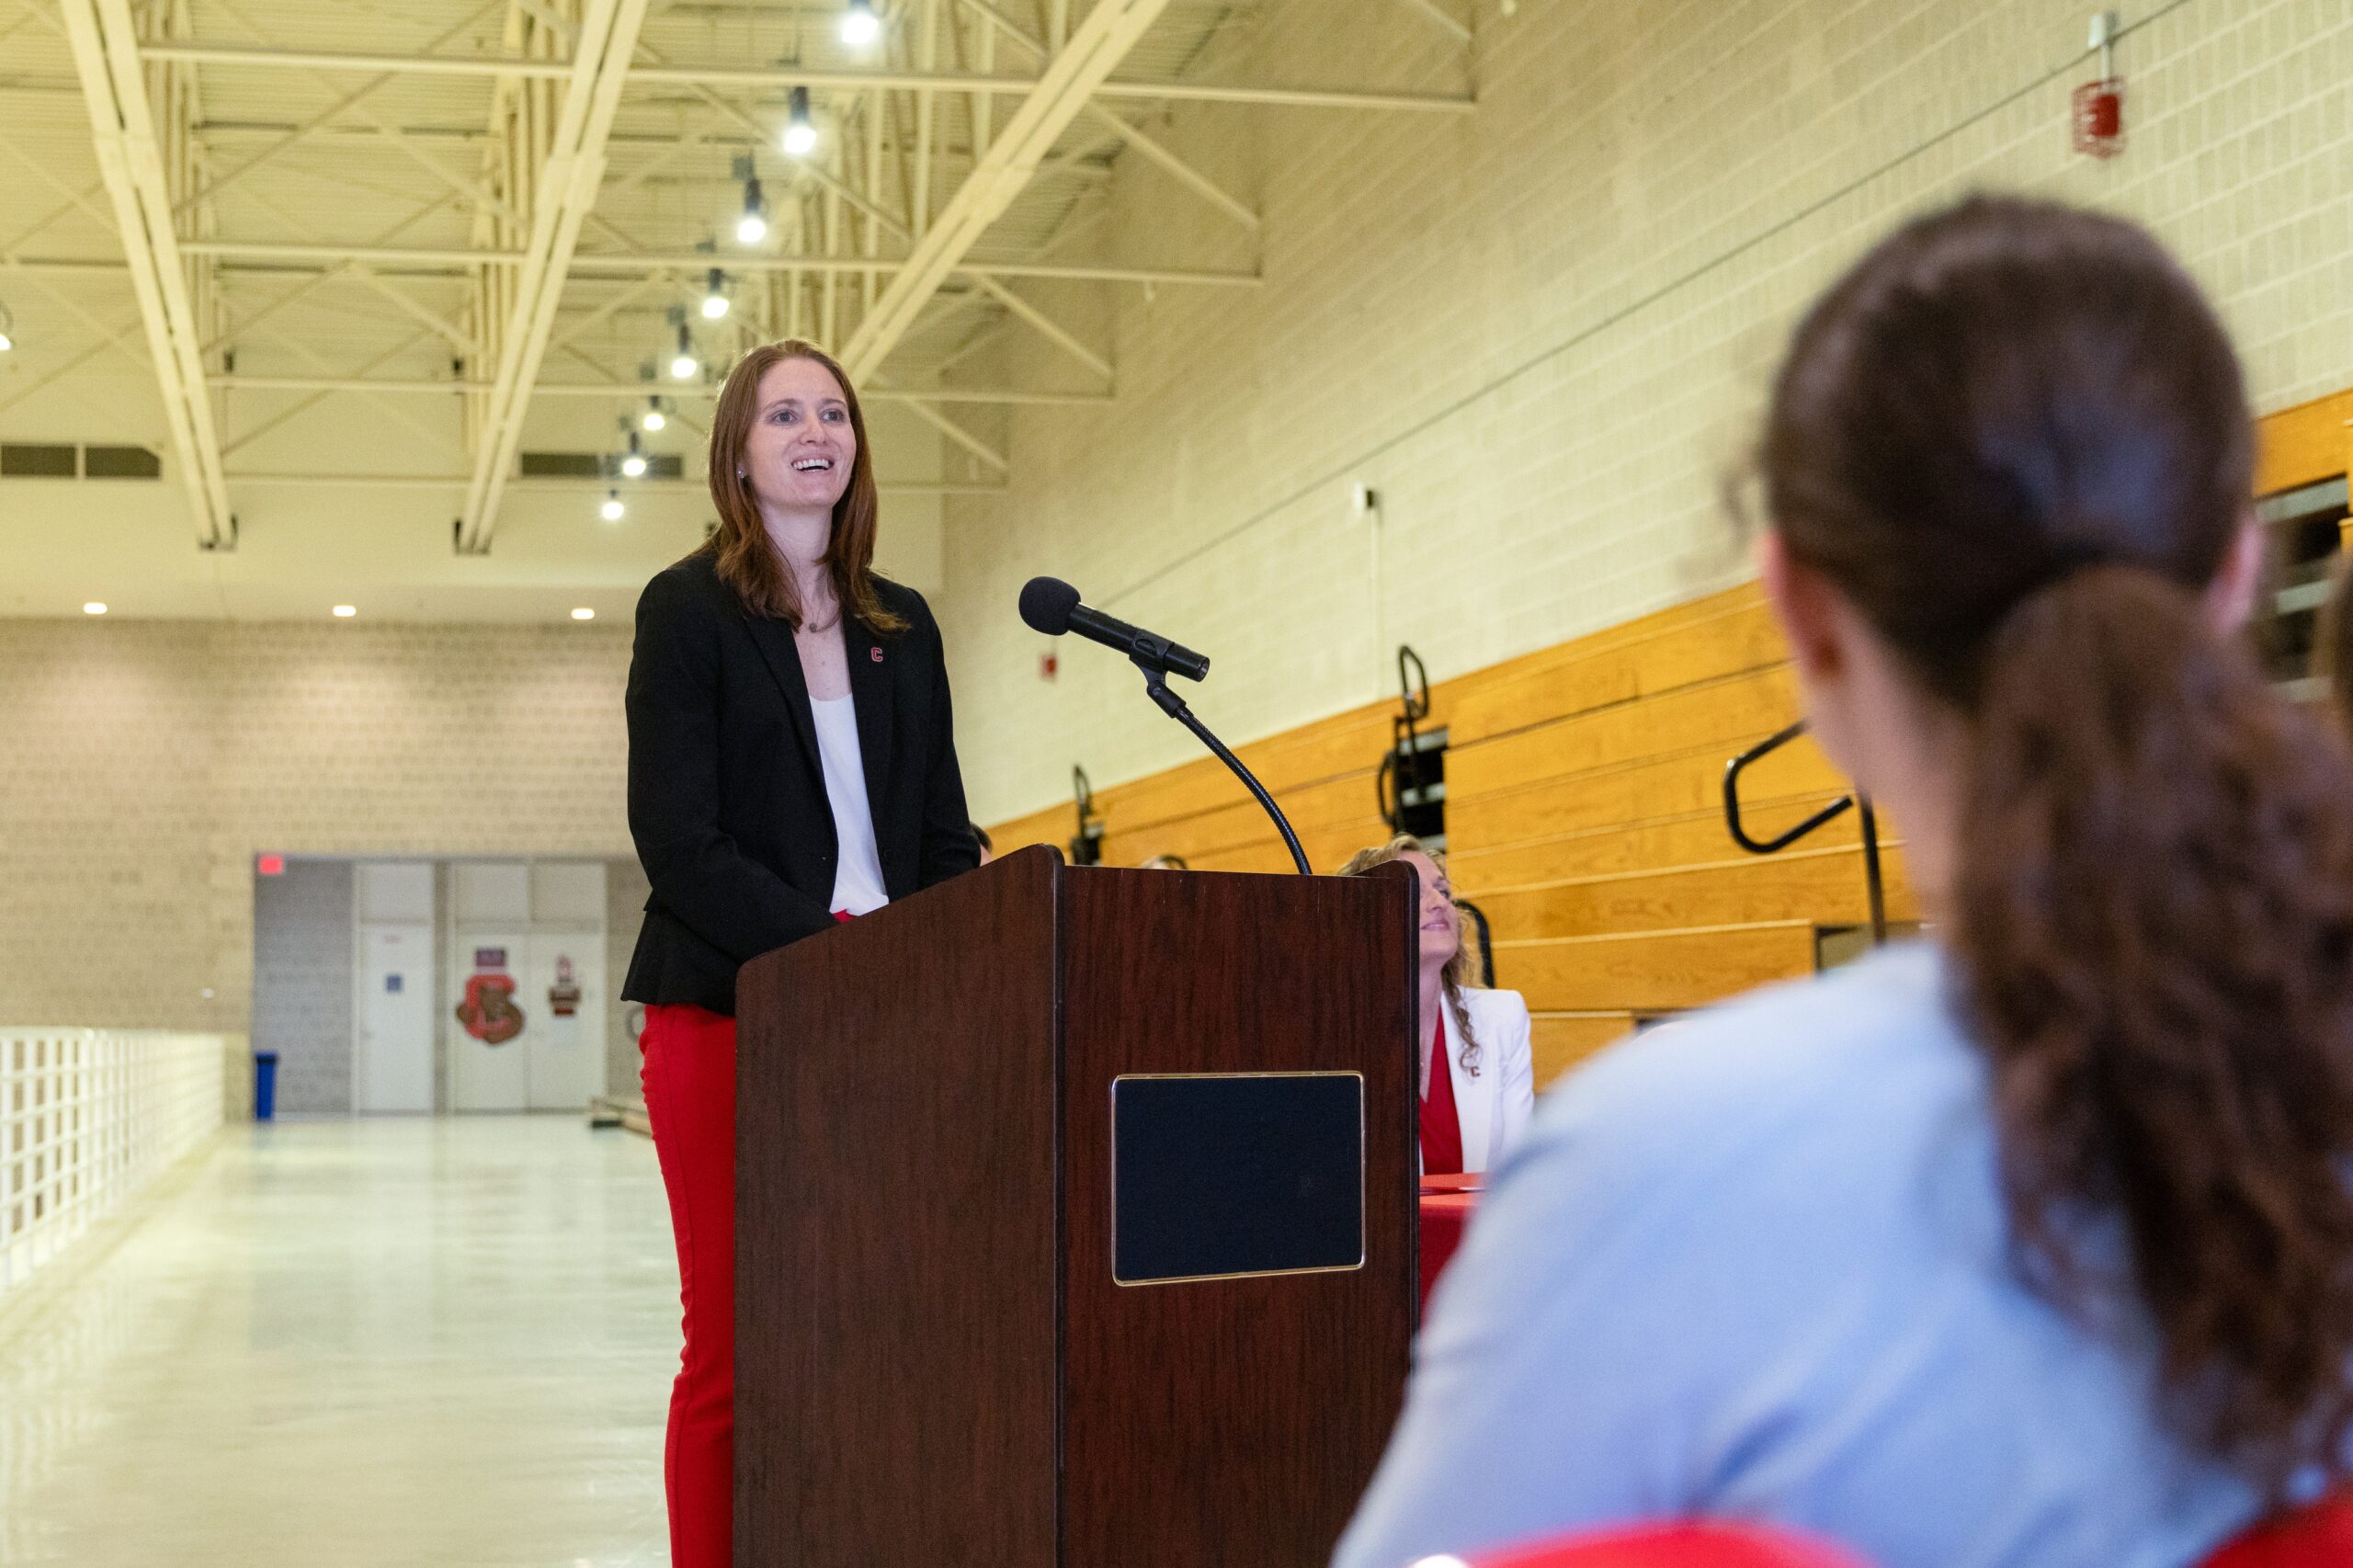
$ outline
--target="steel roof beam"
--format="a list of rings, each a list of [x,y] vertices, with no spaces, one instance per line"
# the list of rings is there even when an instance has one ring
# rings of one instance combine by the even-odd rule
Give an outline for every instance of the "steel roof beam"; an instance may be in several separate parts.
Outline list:
[[[1046,79],[985,74],[907,71],[824,71],[785,65],[673,64],[639,66],[631,74],[634,85],[740,86],[854,91],[891,90],[1029,95]],[[518,57],[461,56],[249,48],[202,43],[160,42],[143,47],[144,57],[213,65],[566,79],[573,70],[568,61]],[[1105,79],[1090,90],[1098,98],[1210,102],[1328,109],[1464,113],[1475,110],[1475,98],[1467,95]]]
[[[101,172],[112,204],[164,403],[167,428],[201,549],[230,549],[235,540],[219,443],[199,347],[207,335],[196,314],[187,266],[174,222],[174,203],[128,0],[61,0],[61,8],[93,129]]]
[[[490,392],[496,383],[476,381],[395,379],[350,376],[284,376],[236,373],[210,375],[207,382],[214,387],[244,392],[313,392],[376,394],[441,394]],[[1113,401],[1110,393],[979,388],[872,388],[861,393],[865,402],[883,403],[965,403],[1032,406],[1072,406],[1105,404]],[[667,398],[706,400],[717,397],[719,388],[706,383],[644,382],[617,380],[598,382],[541,381],[532,389],[536,397],[564,396],[598,398],[659,396]]]
[[[458,525],[458,547],[466,553],[487,553],[495,528],[501,493],[513,473],[524,415],[551,331],[578,233],[602,186],[605,149],[649,0],[586,0],[570,76],[550,150],[537,176],[531,239],[505,324],[494,389],[488,398],[465,506]]]
[[[1063,131],[1086,108],[1089,97],[1164,10],[1167,0],[1101,0],[1049,63],[1038,83],[926,230],[871,310],[863,315],[842,352],[842,364],[854,381],[868,381],[961,260],[1017,199]]]

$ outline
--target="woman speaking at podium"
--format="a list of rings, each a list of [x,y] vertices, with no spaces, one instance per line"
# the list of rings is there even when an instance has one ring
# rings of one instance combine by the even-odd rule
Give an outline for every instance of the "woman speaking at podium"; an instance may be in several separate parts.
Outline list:
[[[735,365],[718,400],[710,447],[709,483],[720,522],[706,546],[653,578],[641,597],[627,694],[630,824],[652,892],[622,996],[644,1005],[642,1086],[677,1241],[686,1343],[669,1411],[664,1470],[676,1568],[727,1568],[731,1565],[736,972],[745,960],[973,868],[978,860],[957,762],[940,634],[921,596],[872,573],[879,503],[860,404],[840,366],[811,344],[792,341],[757,347]]]

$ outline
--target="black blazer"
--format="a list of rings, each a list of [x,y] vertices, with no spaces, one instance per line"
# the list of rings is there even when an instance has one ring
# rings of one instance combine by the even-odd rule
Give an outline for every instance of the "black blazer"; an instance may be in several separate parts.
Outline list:
[[[627,693],[630,827],[653,892],[621,995],[644,1004],[689,1003],[732,1016],[738,966],[761,953],[829,927],[837,847],[808,693],[790,624],[747,612],[706,551],[656,574],[641,596]],[[849,614],[842,626],[866,783],[886,892],[896,900],[978,865],[953,744],[950,703],[939,631],[919,593],[876,578],[881,603],[909,624],[904,632],[880,637]]]

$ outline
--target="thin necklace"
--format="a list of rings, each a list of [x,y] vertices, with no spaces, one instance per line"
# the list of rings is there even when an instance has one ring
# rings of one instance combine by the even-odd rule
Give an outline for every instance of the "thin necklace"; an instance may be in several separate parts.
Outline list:
[[[812,624],[804,611],[803,620],[799,630],[811,635],[821,634],[830,631],[839,624],[841,617],[838,597],[829,594],[828,597],[834,598],[832,618],[820,624]]]

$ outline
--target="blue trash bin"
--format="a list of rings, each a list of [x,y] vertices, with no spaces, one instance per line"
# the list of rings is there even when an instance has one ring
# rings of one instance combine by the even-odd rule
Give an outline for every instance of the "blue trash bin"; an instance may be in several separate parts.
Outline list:
[[[256,1051],[254,1055],[255,1073],[254,1112],[256,1120],[266,1121],[274,1119],[275,1083],[279,1055],[274,1051]]]

